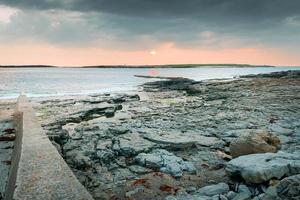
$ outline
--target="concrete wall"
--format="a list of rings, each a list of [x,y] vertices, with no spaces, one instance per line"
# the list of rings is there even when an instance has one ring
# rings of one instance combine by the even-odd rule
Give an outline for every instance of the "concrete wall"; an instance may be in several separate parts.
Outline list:
[[[93,199],[87,191],[76,178],[68,166],[52,144],[44,132],[37,119],[34,111],[28,100],[25,96],[20,96],[16,108],[15,121],[17,132],[10,176],[5,196],[5,199],[11,199],[22,200],[31,199],[46,200],[50,199],[57,200],[63,199],[82,200],[88,200]]]

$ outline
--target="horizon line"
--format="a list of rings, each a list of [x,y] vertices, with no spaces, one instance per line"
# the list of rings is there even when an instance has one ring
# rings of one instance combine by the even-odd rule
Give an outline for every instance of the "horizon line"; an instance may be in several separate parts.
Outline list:
[[[153,68],[157,67],[157,68],[161,67],[168,68],[186,68],[210,66],[221,67],[223,66],[228,67],[232,66],[233,67],[300,67],[300,65],[278,65],[258,64],[242,64],[236,63],[238,64],[228,63],[223,63],[203,64],[188,64],[184,63],[186,64],[158,64],[150,65],[152,64],[132,65],[128,64],[108,65],[82,65],[78,66],[64,65],[53,65],[41,64],[37,64],[13,65],[15,64],[7,65],[0,65],[0,68],[6,68],[4,67],[11,68],[24,68],[37,67],[52,68],[50,67],[57,68]]]

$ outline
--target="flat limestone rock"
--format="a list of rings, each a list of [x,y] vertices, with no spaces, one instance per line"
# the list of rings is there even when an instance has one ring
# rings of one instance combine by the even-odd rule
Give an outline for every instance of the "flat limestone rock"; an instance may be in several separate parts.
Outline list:
[[[139,165],[150,168],[155,170],[158,169],[162,172],[169,174],[175,177],[180,177],[183,175],[183,171],[193,172],[196,170],[195,169],[192,163],[185,161],[181,158],[163,149],[157,149],[152,151],[152,153],[141,153],[137,156],[136,156],[135,160]]]
[[[199,194],[205,196],[212,196],[221,194],[225,194],[225,193],[229,192],[229,188],[228,184],[224,183],[218,183],[220,184],[211,185],[200,188],[197,192],[197,194]]]
[[[155,146],[155,143],[152,142],[141,137],[140,136],[138,133],[132,132],[134,133],[128,133],[121,136],[120,136],[114,144],[113,146],[113,150],[118,151],[121,155],[126,156],[133,156],[145,151],[149,151],[151,149]]]
[[[300,173],[300,155],[281,152],[276,153],[253,154],[241,156],[230,161],[227,165],[226,170],[230,175],[235,176],[241,176],[246,182],[251,183],[262,183],[271,179],[274,178],[280,179],[284,176],[289,176],[294,175]]]
[[[189,133],[173,132],[171,133],[148,133],[143,135],[143,137],[151,141],[156,143],[168,145],[178,148],[183,148],[195,145],[210,146],[219,145],[223,143],[224,142],[215,137],[209,137],[203,136],[199,134],[193,133]]]

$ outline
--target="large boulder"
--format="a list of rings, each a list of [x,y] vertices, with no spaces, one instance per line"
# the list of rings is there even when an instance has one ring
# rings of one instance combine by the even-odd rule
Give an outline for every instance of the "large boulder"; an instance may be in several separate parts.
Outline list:
[[[241,156],[230,161],[227,164],[226,170],[229,175],[234,176],[241,176],[246,182],[251,183],[262,183],[271,179],[275,178],[279,179],[285,176],[289,176],[294,175],[300,173],[300,155],[281,152],[276,153],[253,154]]]
[[[249,132],[242,135],[230,143],[230,152],[232,156],[233,157],[237,157],[243,155],[253,154],[258,153],[265,153],[270,152],[274,153],[278,151],[281,147],[280,143],[280,139],[276,136],[266,131],[260,130],[252,130],[254,131],[249,131]]]
[[[135,160],[139,165],[147,167],[152,169],[159,170],[162,172],[169,174],[175,177],[180,177],[183,175],[183,171],[193,172],[196,170],[195,169],[192,163],[185,161],[181,158],[163,149],[159,149],[152,151],[152,153],[141,153],[137,156],[136,156]]]

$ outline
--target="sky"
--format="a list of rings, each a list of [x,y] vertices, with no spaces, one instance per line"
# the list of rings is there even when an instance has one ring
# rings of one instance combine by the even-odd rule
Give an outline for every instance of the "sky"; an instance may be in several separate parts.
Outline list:
[[[229,63],[262,64],[285,66],[300,66],[300,0],[294,0],[25,0],[0,0],[0,65],[23,65],[38,64],[68,66],[97,65],[135,65],[205,63]]]

